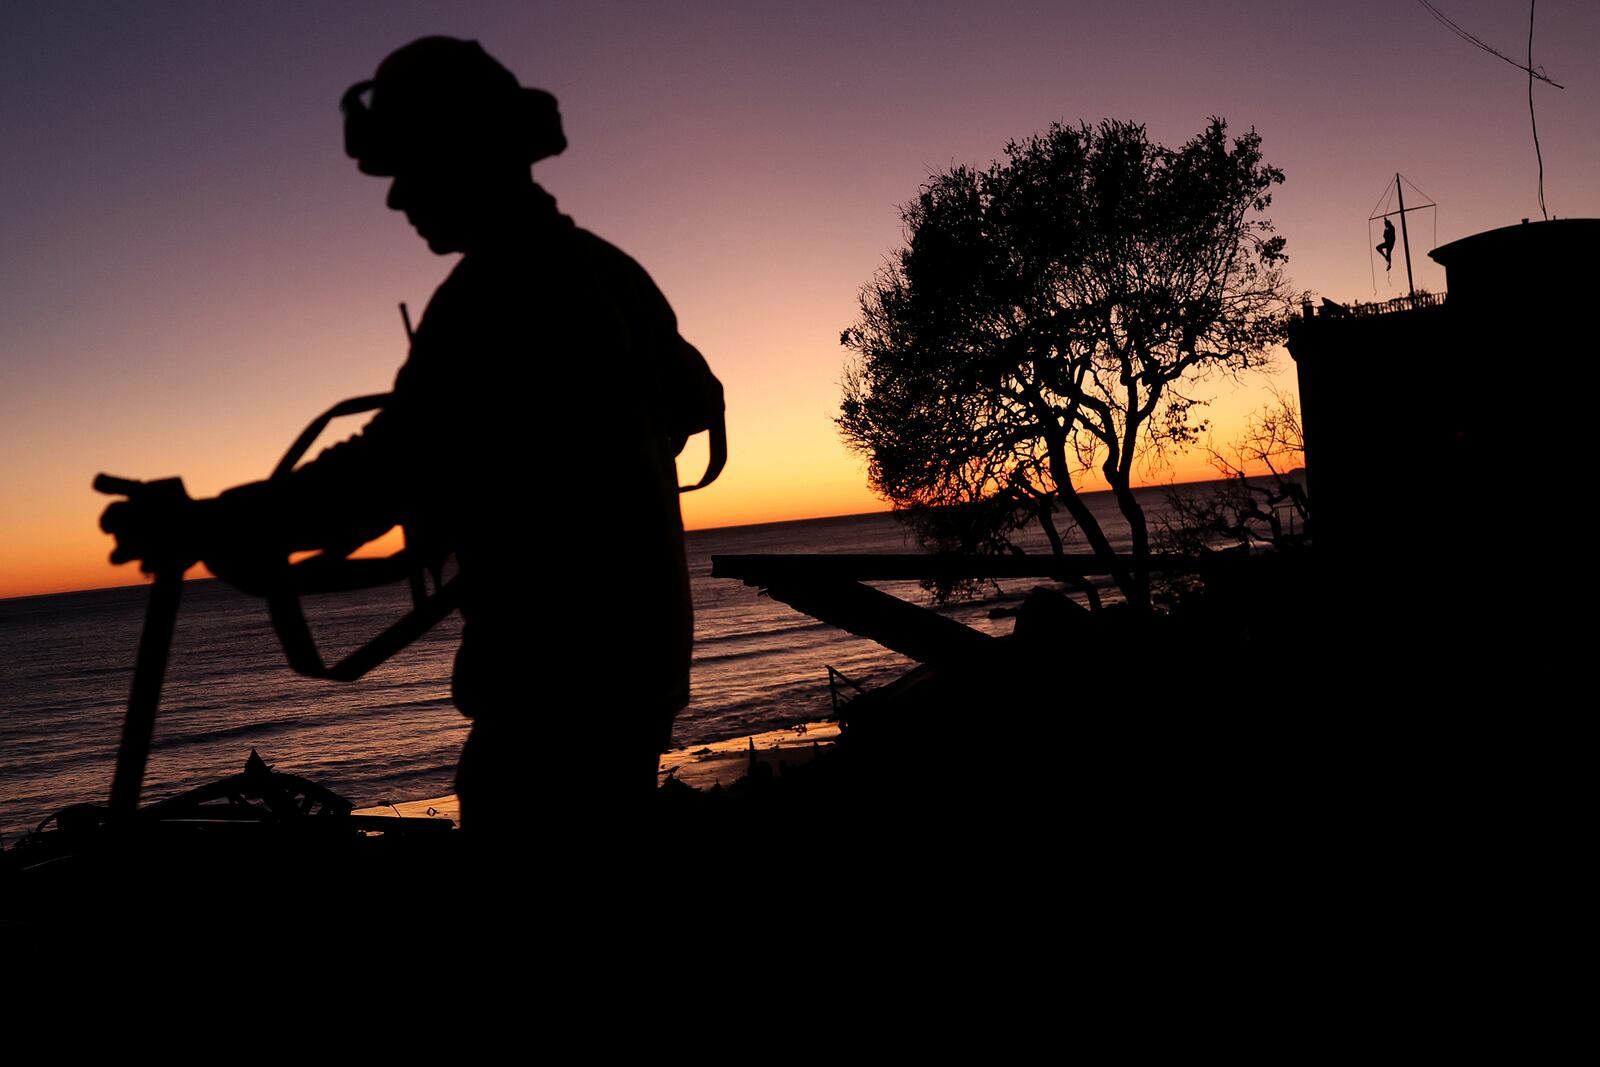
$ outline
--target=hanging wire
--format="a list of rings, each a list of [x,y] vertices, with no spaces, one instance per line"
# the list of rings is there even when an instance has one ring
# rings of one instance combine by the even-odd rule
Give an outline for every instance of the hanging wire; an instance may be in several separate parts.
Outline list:
[[[1432,201],[1430,196],[1423,191],[1408,179],[1404,178],[1404,174],[1398,174],[1399,178],[1419,196],[1423,198],[1424,203],[1416,205],[1417,208],[1430,207],[1438,206]],[[1408,211],[1413,209],[1407,208]]]
[[[1533,85],[1535,77],[1532,67],[1532,47],[1534,24],[1534,12],[1536,0],[1530,0],[1530,8],[1528,46],[1528,68],[1529,72],[1528,89],[1528,99],[1534,144],[1538,163],[1538,197],[1542,215],[1546,222],[1549,218],[1544,195],[1544,171],[1534,111]]]
[[[1387,212],[1389,202],[1394,193],[1394,182],[1386,181],[1383,194],[1375,205],[1369,218],[1369,222],[1380,217]]]
[[[1451,20],[1426,0],[1417,1],[1439,22],[1461,39],[1529,74],[1530,79],[1537,79],[1564,90],[1565,86],[1555,82],[1543,70],[1532,66],[1531,53],[1527,64],[1520,63],[1491,46]],[[1530,24],[1532,17],[1532,12],[1530,8]]]
[[[1430,199],[1432,198],[1402,174],[1397,174],[1398,179],[1412,189],[1423,202],[1406,209],[1408,213],[1417,210],[1431,210],[1433,214],[1433,248],[1438,248],[1437,233],[1437,204]]]
[[[1372,290],[1374,297],[1377,295],[1375,269],[1375,255],[1376,245],[1372,244],[1373,228],[1373,222],[1369,219],[1368,227],[1369,229],[1368,236],[1369,248],[1368,252],[1369,264],[1369,273],[1371,276]]]
[[[1428,0],[1417,1],[1439,22],[1460,38],[1528,74],[1528,101],[1532,131],[1538,166],[1538,197],[1542,216],[1547,222],[1549,218],[1544,195],[1544,172],[1541,147],[1538,136],[1533,94],[1533,82],[1539,80],[1559,89],[1566,88],[1548,76],[1542,68],[1533,66],[1532,46],[1536,0],[1530,0],[1527,63],[1521,63],[1489,45],[1445,16]]]

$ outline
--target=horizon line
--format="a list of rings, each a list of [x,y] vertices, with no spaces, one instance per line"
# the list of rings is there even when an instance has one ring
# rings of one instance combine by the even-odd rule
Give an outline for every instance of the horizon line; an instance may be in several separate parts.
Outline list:
[[[685,534],[703,533],[805,522],[857,518],[872,515],[892,515],[896,510],[891,507],[882,510],[809,516],[710,526],[685,527]],[[150,576],[144,576],[140,581],[85,586],[41,592],[0,596],[0,603],[16,600],[145,587],[150,584]],[[1135,491],[1189,485],[1197,485],[1232,480],[1226,477],[1178,482],[1157,482],[1133,487]],[[200,576],[183,578],[185,582],[216,580],[216,575],[206,574]],[[1112,492],[1108,489],[1081,490],[1080,495],[1087,496]],[[1251,477],[1271,477],[1265,474]]]

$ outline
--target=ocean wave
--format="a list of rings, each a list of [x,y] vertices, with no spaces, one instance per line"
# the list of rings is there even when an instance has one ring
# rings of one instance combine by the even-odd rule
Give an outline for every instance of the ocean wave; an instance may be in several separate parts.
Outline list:
[[[345,687],[293,677],[284,663],[259,602],[212,581],[186,583],[145,795],[192,787],[239,770],[252,742],[287,770],[317,778],[351,798],[409,799],[408,784],[448,783],[466,724],[450,703],[448,681],[460,623],[452,619],[364,681]],[[893,515],[877,514],[689,533],[697,627],[691,705],[677,717],[674,743],[703,743],[829,714],[828,663],[869,688],[906,670],[910,662],[865,639],[848,635],[736,582],[708,578],[711,553],[915,552]],[[131,588],[0,603],[0,622],[12,657],[3,664],[5,705],[0,725],[0,829],[8,835],[32,825],[19,799],[54,810],[77,800],[102,800],[107,793],[148,591]],[[406,591],[398,589],[360,591],[316,604],[311,614],[319,638],[338,649],[376,633],[407,608]],[[986,610],[1020,595],[1009,585],[941,612],[977,627],[993,629]],[[567,617],[560,602],[530,602],[528,615],[558,629]],[[914,581],[873,585],[925,608],[927,601]],[[1109,496],[1090,500],[1092,507],[1110,506]]]

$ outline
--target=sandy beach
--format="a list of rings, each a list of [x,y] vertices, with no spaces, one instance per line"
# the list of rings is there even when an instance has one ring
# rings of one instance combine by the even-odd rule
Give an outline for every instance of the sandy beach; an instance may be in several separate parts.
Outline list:
[[[672,777],[696,789],[709,789],[716,785],[729,786],[747,773],[753,751],[755,759],[781,773],[784,768],[808,762],[837,742],[840,732],[836,722],[808,722],[785,729],[768,731],[692,747],[686,746],[663,754],[658,774],[662,782]],[[442,796],[357,809],[355,814],[415,818],[448,819],[459,828],[459,801],[453,793]]]

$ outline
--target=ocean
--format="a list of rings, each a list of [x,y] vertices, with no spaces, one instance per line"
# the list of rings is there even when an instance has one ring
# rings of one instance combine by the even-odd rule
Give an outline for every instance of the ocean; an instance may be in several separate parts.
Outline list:
[[[440,796],[451,792],[455,762],[469,725],[450,702],[450,674],[461,623],[455,615],[361,680],[346,684],[301,678],[288,669],[261,602],[212,579],[186,582],[142,796],[147,803],[240,771],[253,747],[274,768],[311,778],[363,806]],[[889,513],[881,513],[696,531],[687,535],[696,629],[691,703],[677,718],[672,745],[684,748],[827,717],[830,711],[828,666],[867,688],[885,683],[913,664],[873,642],[836,630],[734,581],[710,577],[712,555],[767,553],[895,553],[918,551],[914,540]],[[0,600],[0,844],[6,845],[66,804],[107,799],[149,590],[135,587]],[[328,659],[361,643],[407,610],[410,596],[403,585],[306,600],[314,632]],[[1010,581],[941,611],[989,633],[1009,633],[1013,620],[989,617],[992,609],[1017,603],[1037,581]],[[1107,492],[1086,497],[1118,551],[1127,550],[1128,531]],[[929,599],[914,581],[872,584],[916,603]],[[1163,514],[1166,489],[1139,490],[1147,515]],[[563,604],[537,605],[552,627],[562,625]],[[1024,541],[1031,551],[1048,551],[1042,536]]]

